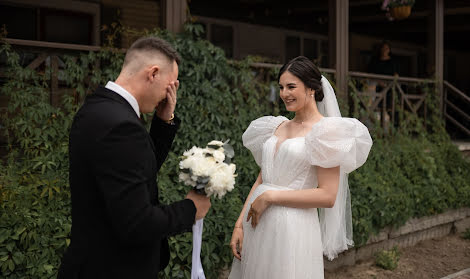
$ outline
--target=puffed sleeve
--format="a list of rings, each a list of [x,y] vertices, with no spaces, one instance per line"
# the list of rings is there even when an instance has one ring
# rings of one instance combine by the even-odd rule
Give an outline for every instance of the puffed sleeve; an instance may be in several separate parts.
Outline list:
[[[258,166],[261,166],[263,145],[274,133],[276,129],[280,124],[288,119],[282,116],[264,116],[252,121],[249,126],[246,130],[242,135],[243,145],[250,150]]]
[[[352,118],[334,117],[325,117],[313,126],[311,131],[306,135],[306,144],[309,161],[312,165],[328,168],[339,166],[343,172],[349,173],[363,165],[367,158],[372,145],[372,140],[366,126],[356,119]]]

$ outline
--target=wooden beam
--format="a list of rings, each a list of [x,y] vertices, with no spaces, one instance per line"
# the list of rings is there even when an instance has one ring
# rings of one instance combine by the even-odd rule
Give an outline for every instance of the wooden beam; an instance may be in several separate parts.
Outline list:
[[[349,59],[349,0],[334,0],[335,22],[335,57],[336,79],[336,83],[338,90],[337,95],[345,101],[347,100],[348,92],[348,81]]]
[[[37,68],[40,65],[47,59],[48,55],[46,53],[42,53],[32,61],[27,67],[28,68],[33,70]]]
[[[187,19],[187,4],[186,0],[162,0],[161,3],[162,7],[162,11],[163,27],[170,31],[174,33],[183,32],[183,26]]]
[[[446,105],[447,105],[454,110],[460,114],[465,120],[465,121],[469,121],[470,123],[470,116],[465,112],[452,103],[447,100],[445,101]]]
[[[54,55],[55,56],[50,56],[51,58],[51,85],[50,100],[50,104],[54,106],[59,104],[56,101],[58,97],[58,91],[59,85],[58,87],[59,82],[58,78],[59,66],[59,60],[58,56]]]
[[[328,13],[329,17],[328,24],[328,50],[329,48],[328,55],[328,59],[329,63],[328,67],[331,68],[336,69],[336,9],[336,0],[329,0],[328,3],[329,7],[328,8]]]
[[[449,120],[455,125],[463,131],[469,136],[470,136],[470,130],[468,129],[464,126],[458,121],[448,114],[445,114],[445,118],[446,116],[447,120]]]
[[[428,74],[432,76],[436,79],[437,84],[436,85],[438,92],[440,100],[440,110],[442,113],[444,104],[443,99],[443,88],[444,66],[444,0],[433,0],[428,2],[429,7],[432,15],[428,19],[429,26],[428,33],[428,38],[431,38],[428,42],[429,49],[428,54]]]
[[[98,46],[81,45],[75,44],[69,44],[52,42],[40,41],[26,40],[18,39],[4,38],[5,41],[10,44],[13,45],[32,47],[45,48],[50,48],[63,50],[64,49],[68,50],[87,51],[98,51],[102,48]]]
[[[385,15],[385,12],[383,12],[378,14],[365,16],[351,16],[350,21],[353,22],[362,22],[369,23],[374,21],[378,21],[387,22]],[[466,15],[470,14],[470,7],[460,7],[462,8],[457,8],[445,9],[444,14],[445,15]],[[414,11],[412,8],[412,11],[408,19],[416,19],[425,18],[431,16],[432,16],[432,11],[427,10],[421,11]]]
[[[454,91],[454,95],[456,95],[468,102],[470,103],[470,97],[469,97],[462,91],[457,88],[447,81],[443,81],[444,85],[448,87],[453,91]]]

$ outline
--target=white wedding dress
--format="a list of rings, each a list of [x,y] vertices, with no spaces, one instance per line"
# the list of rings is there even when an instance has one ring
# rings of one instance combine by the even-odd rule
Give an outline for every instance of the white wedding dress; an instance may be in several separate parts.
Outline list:
[[[348,173],[362,165],[366,161],[372,142],[368,129],[360,122],[354,118],[324,117],[312,127],[311,131],[304,137],[291,138],[282,142],[276,151],[278,139],[274,134],[278,126],[288,118],[283,117],[266,116],[252,121],[243,135],[243,143],[252,153],[257,163],[261,167],[263,183],[256,188],[251,197],[246,212],[250,208],[251,203],[266,190],[286,191],[313,188],[318,186],[315,166],[321,166],[326,168],[340,166],[342,172]],[[234,258],[229,279],[301,279],[324,278],[322,237],[319,216],[316,208],[306,209],[301,209],[279,206],[270,206],[263,214],[256,228],[246,221],[246,213],[243,222],[244,236],[241,262]],[[348,249],[345,243],[341,250]]]

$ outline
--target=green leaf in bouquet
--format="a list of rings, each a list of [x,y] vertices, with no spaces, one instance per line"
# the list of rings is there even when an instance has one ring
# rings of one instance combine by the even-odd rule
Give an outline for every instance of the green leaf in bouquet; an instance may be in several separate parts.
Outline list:
[[[196,192],[196,193],[204,195],[206,195],[205,188],[205,186],[208,184],[198,184],[194,187]]]
[[[200,190],[205,188],[207,184],[201,183],[197,183],[195,187],[195,189]]]
[[[197,179],[197,183],[200,184],[204,184],[204,186],[207,185],[208,181],[209,183],[210,177],[208,176],[199,176]]]
[[[226,157],[233,158],[235,154],[234,149],[228,142],[230,141],[228,139],[224,144],[223,149],[224,147],[224,152]]]
[[[215,149],[216,150],[222,147],[223,146],[213,145],[207,145],[208,148]]]

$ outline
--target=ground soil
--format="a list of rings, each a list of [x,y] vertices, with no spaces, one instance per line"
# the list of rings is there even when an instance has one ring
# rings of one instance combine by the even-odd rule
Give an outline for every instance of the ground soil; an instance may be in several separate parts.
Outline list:
[[[456,234],[452,234],[442,238],[423,241],[412,247],[400,248],[401,254],[398,267],[392,271],[383,269],[376,266],[373,259],[356,263],[354,266],[342,267],[333,271],[325,271],[325,279],[380,279],[385,278],[389,279],[408,278],[438,279],[465,269],[470,268],[470,240],[467,240]]]

